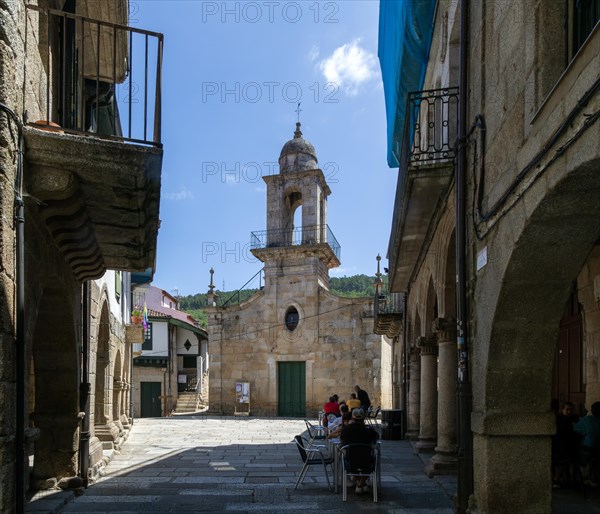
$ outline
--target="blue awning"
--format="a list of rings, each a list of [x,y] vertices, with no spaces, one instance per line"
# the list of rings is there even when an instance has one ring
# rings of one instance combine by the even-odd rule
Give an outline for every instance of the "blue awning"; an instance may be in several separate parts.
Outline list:
[[[388,146],[387,158],[389,167],[399,167],[399,156],[403,134],[407,96],[408,92],[422,90],[430,51],[437,0],[380,0],[379,36],[378,51],[383,80],[386,110]]]

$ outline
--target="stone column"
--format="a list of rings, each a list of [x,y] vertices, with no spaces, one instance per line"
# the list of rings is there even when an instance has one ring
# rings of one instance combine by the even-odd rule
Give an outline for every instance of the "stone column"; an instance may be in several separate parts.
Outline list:
[[[434,454],[427,468],[428,475],[432,476],[436,474],[451,474],[456,471],[456,391],[457,369],[457,356],[455,343],[456,339],[456,321],[437,318],[434,323],[439,351],[438,364],[438,404],[437,443]]]
[[[410,440],[418,439],[420,418],[420,356],[420,349],[417,347],[412,347],[408,350],[409,354],[409,376],[407,404],[407,429],[405,437]]]
[[[419,439],[416,445],[417,453],[432,452],[436,445],[437,433],[437,406],[438,402],[437,393],[437,354],[438,349],[435,337],[419,337],[418,344],[421,350],[421,385]]]

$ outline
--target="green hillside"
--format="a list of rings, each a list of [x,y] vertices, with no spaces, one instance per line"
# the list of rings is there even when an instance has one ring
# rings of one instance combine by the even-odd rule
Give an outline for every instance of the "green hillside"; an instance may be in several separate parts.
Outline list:
[[[356,298],[375,295],[375,291],[374,287],[375,277],[362,274],[348,277],[334,277],[330,278],[330,292],[342,297]],[[201,326],[206,327],[207,321],[206,313],[203,310],[206,305],[206,293],[199,293],[194,295],[183,296],[179,298],[179,308],[183,311],[187,312],[199,321]],[[227,302],[227,306],[243,302],[249,298],[259,290],[255,288],[238,291],[216,291],[219,296],[217,304],[222,305]],[[384,282],[387,278],[388,277],[384,277]]]

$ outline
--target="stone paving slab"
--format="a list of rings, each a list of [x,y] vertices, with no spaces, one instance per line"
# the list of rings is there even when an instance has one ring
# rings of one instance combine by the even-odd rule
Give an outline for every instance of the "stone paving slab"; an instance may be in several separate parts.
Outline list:
[[[427,477],[420,459],[407,441],[382,441],[382,482],[378,503],[373,503],[371,495],[357,496],[350,488],[347,503],[342,503],[342,494],[336,494],[328,488],[322,467],[311,467],[302,485],[293,489],[303,463],[293,441],[294,436],[305,431],[303,419],[182,417],[141,419],[135,421],[128,440],[104,470],[104,476],[78,497],[71,496],[71,501],[58,510],[47,503],[49,510],[44,511],[44,499],[36,500],[28,505],[29,512],[93,513],[130,514],[142,512],[154,513],[219,512],[332,512],[348,512],[450,514],[454,511],[448,493],[438,482]]]

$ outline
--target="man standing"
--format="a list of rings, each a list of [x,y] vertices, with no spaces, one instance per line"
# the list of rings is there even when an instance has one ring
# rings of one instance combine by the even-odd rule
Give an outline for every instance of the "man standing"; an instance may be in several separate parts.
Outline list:
[[[371,405],[371,403],[368,394],[365,390],[362,390],[357,384],[354,388],[354,389],[356,393],[357,397],[361,404],[361,407],[366,413]]]

